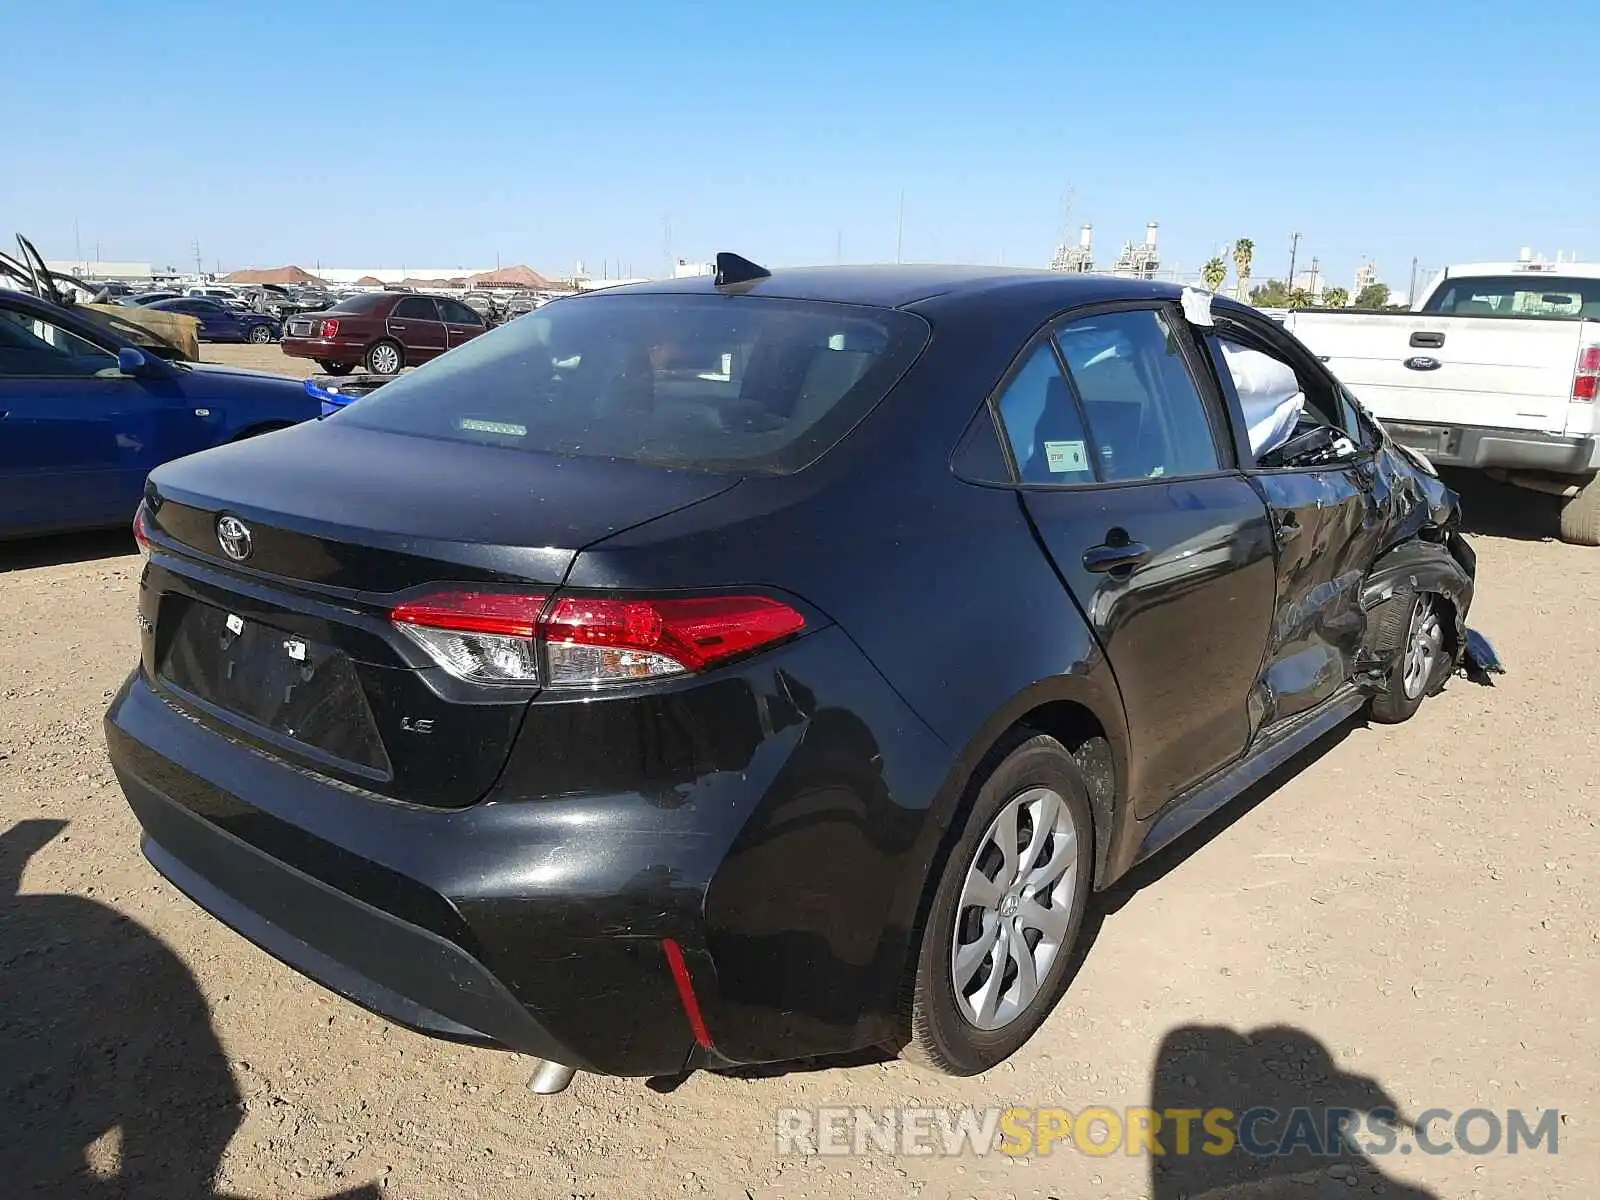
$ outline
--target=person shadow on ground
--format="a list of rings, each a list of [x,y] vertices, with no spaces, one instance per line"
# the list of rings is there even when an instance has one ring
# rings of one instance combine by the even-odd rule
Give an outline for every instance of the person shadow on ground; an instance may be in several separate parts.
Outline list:
[[[1363,1148],[1386,1141],[1385,1134],[1371,1132],[1370,1113],[1399,1114],[1399,1106],[1375,1079],[1338,1069],[1325,1045],[1299,1028],[1278,1026],[1242,1032],[1219,1026],[1182,1026],[1167,1033],[1159,1047],[1149,1103],[1158,1115],[1173,1110],[1231,1109],[1238,1141],[1227,1154],[1205,1153],[1205,1143],[1220,1147],[1222,1140],[1208,1137],[1197,1114],[1189,1153],[1175,1153],[1174,1139],[1156,1136],[1165,1153],[1151,1156],[1151,1195],[1154,1200],[1317,1200],[1340,1196],[1385,1197],[1394,1200],[1438,1200],[1432,1193],[1389,1177]],[[1344,1140],[1333,1135],[1340,1109],[1361,1117]],[[1398,1156],[1408,1136],[1397,1128],[1391,1153]],[[1256,1109],[1272,1110],[1252,1120],[1247,1134],[1242,1128],[1245,1115]]]
[[[160,939],[113,908],[88,898],[61,894],[19,894],[27,862],[66,828],[64,821],[32,819],[0,832],[0,1157],[0,1189],[5,1195],[117,1200],[222,1200],[214,1185],[224,1152],[244,1117],[242,1098],[210,1021],[206,999],[185,965]],[[379,1200],[377,1186],[343,1192],[329,1200]]]

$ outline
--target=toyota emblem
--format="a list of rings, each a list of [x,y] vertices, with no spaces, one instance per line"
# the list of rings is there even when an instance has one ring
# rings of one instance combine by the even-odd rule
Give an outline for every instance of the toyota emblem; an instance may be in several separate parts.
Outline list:
[[[249,557],[253,549],[253,538],[250,530],[239,518],[229,515],[223,515],[217,520],[216,527],[217,538],[224,553],[234,561],[242,561]]]

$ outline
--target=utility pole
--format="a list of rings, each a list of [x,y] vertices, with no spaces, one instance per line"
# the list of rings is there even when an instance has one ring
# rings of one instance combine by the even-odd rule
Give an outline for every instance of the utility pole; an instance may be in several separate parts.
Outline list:
[[[899,196],[899,202],[897,226],[897,241],[896,264],[901,263],[903,259],[903,230],[905,189],[901,189]]]
[[[1298,244],[1302,236],[1300,232],[1293,232],[1291,239],[1291,255],[1289,263],[1289,274],[1286,284],[1287,291],[1293,291],[1294,287],[1295,268]]]
[[[1414,256],[1411,263],[1410,286],[1407,301],[1408,305],[1416,305],[1417,295],[1418,257]]]
[[[194,242],[194,249],[197,277],[203,274],[203,265],[200,246],[197,238]]]

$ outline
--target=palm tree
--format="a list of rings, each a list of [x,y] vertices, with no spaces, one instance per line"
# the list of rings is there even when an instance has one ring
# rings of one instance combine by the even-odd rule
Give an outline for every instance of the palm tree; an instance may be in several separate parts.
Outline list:
[[[1348,306],[1350,297],[1348,290],[1341,287],[1329,287],[1323,293],[1322,304],[1327,307],[1342,308]]]
[[[1289,291],[1286,306],[1291,309],[1296,309],[1308,306],[1310,302],[1310,296],[1304,287],[1295,287]]]
[[[1202,269],[1201,276],[1208,289],[1214,293],[1220,288],[1226,277],[1227,269],[1223,257],[1215,256],[1206,263]]]
[[[1235,243],[1233,249],[1233,258],[1237,281],[1236,298],[1242,299],[1248,293],[1248,282],[1252,266],[1254,245],[1252,239],[1240,238]]]

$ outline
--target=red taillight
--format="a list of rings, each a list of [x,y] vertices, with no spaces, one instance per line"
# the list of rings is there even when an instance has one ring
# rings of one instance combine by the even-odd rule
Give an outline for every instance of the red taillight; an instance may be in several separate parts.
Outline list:
[[[132,533],[141,554],[147,559],[151,556],[153,543],[150,528],[148,510],[142,501],[136,510],[135,516],[132,524]]]
[[[326,338],[332,338],[337,336],[340,324],[339,319],[326,319],[321,322],[321,337]]]
[[[623,599],[561,596],[541,623],[540,634],[547,644],[552,683],[587,684],[650,678],[697,670],[798,632],[805,625],[803,616],[785,604],[760,596],[704,597],[685,599]]]
[[[1589,345],[1580,350],[1572,386],[1572,400],[1579,402],[1594,402],[1597,397],[1597,390],[1600,390],[1600,345]]]
[[[534,637],[539,613],[545,602],[546,596],[463,590],[437,592],[399,605],[391,613],[391,619],[398,623],[447,630],[527,638]]]
[[[479,681],[527,684],[538,681],[538,643],[544,643],[549,685],[584,686],[646,680],[696,671],[800,632],[806,623],[802,614],[779,601],[755,595],[661,599],[561,596],[540,616],[546,596],[447,589],[398,605],[390,614],[397,626],[451,672]]]

